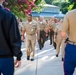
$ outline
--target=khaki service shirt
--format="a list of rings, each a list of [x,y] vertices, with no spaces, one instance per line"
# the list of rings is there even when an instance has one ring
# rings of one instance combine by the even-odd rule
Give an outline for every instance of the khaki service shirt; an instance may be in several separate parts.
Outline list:
[[[44,19],[42,22],[38,21],[38,23],[40,30],[45,30],[45,29],[47,26],[46,21]]]
[[[54,21],[49,21],[48,26],[51,28],[49,29],[55,30],[56,24]]]
[[[68,36],[70,41],[76,42],[76,9],[73,10],[67,13],[64,19],[62,27],[62,31],[68,33],[66,34],[70,36]]]
[[[28,21],[23,24],[23,29],[26,33],[27,34],[31,35],[36,33],[38,29],[39,30],[40,29],[36,21],[32,20],[34,21],[28,22]]]
[[[57,33],[57,38],[60,38],[61,40],[61,34],[60,36],[61,30],[61,25],[58,24],[55,28],[54,32]]]

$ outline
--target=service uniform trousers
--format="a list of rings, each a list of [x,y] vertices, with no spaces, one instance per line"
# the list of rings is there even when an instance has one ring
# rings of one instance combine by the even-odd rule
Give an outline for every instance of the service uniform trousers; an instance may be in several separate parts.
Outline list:
[[[50,45],[53,43],[53,39],[54,31],[52,30],[51,29],[49,33],[50,39]]]
[[[64,65],[64,75],[73,75],[74,69],[75,71],[76,63],[76,45],[68,44],[67,43],[65,50]]]
[[[30,35],[26,34],[26,52],[27,56],[30,56],[30,58],[34,58],[34,54],[36,41],[36,34],[34,34]]]
[[[58,55],[60,51],[60,48],[62,41],[61,37],[57,35],[56,42],[56,54]]]
[[[38,42],[39,43],[39,47],[41,50],[44,46],[44,44],[46,40],[46,34],[44,30],[40,31],[40,38]]]
[[[66,45],[65,40],[62,40],[61,48],[62,58],[64,58],[65,53],[65,49]]]

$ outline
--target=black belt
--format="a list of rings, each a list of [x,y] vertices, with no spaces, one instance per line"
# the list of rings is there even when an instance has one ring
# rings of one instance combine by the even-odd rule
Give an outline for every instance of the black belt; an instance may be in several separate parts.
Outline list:
[[[41,30],[39,31],[43,31],[45,30]]]
[[[75,42],[69,40],[67,41],[69,44],[76,45],[76,42]]]
[[[35,35],[35,33],[33,34],[26,34],[28,35],[32,35],[30,36]]]

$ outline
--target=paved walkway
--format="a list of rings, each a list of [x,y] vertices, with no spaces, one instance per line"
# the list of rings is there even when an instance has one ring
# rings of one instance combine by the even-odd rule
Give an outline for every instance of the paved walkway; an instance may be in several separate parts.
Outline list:
[[[22,45],[23,56],[22,59],[22,64],[20,68],[19,69],[15,69],[15,75],[64,75],[63,72],[63,62],[61,60],[61,55],[58,56],[60,57],[55,57],[55,51],[52,45],[49,45],[49,39],[45,44],[43,49],[41,50],[39,50],[38,45],[39,44],[36,44],[35,53],[35,60],[33,61],[27,61],[26,59],[25,44]],[[76,70],[74,74],[75,75],[76,75]]]

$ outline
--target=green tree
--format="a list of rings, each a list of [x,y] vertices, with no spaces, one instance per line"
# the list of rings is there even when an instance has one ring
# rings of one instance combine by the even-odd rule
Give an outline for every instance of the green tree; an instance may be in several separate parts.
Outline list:
[[[53,4],[51,3],[55,0],[46,0],[44,1],[48,4]]]
[[[62,2],[61,5],[61,10],[63,14],[66,14],[68,12],[68,8],[70,3],[68,2]]]
[[[61,1],[60,3],[60,0],[56,1],[52,1],[54,2],[52,4],[60,7],[60,11],[61,10],[63,14],[67,14],[65,13],[68,12],[68,8],[70,3],[67,1],[68,2],[62,1],[64,2]]]
[[[60,8],[60,2],[56,1],[53,1],[52,4],[56,6],[59,6]]]
[[[71,10],[76,8],[76,0],[69,0],[70,3],[69,8],[70,8],[72,9],[68,9]]]
[[[36,3],[36,8],[33,8],[33,10],[39,13],[42,11],[43,7],[44,3],[45,4],[47,3],[43,0],[38,0],[40,1],[36,0],[35,5]],[[44,6],[44,8],[45,8],[45,7]]]

